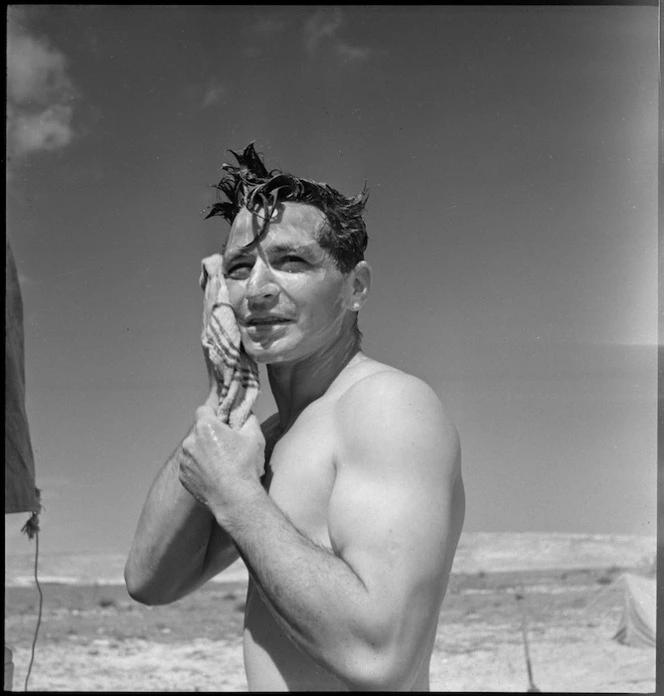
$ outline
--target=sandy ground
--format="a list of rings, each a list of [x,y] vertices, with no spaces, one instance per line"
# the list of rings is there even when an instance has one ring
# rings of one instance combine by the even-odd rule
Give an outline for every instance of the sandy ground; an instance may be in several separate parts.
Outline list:
[[[431,686],[433,691],[526,692],[529,685],[525,662],[521,620],[525,616],[534,683],[542,692],[655,693],[655,650],[625,646],[612,639],[622,613],[622,598],[619,591],[605,591],[622,569],[568,571],[481,573],[453,576],[443,608],[431,668]],[[122,586],[90,586],[44,585],[43,615],[28,687],[32,691],[247,691],[242,661],[241,632],[245,585],[238,581],[227,585],[210,583],[195,594],[167,607],[144,607],[132,601]],[[38,593],[34,587],[6,588],[5,619],[5,642],[13,651],[14,671],[13,690],[24,690],[37,614]]]
[[[188,644],[162,644],[141,640],[115,641],[99,637],[84,645],[74,643],[43,646],[37,651],[28,690],[39,691],[247,691],[240,641],[197,639]],[[530,653],[535,667],[534,682],[542,692],[583,692],[654,693],[654,650],[645,651],[611,644],[605,640],[597,641],[590,631],[585,637],[578,630],[571,636],[552,631],[541,634],[539,645]],[[528,688],[522,647],[514,643],[503,643],[484,649],[455,654],[436,653],[431,670],[432,691],[506,692],[526,692]],[[16,650],[14,690],[23,690],[30,650]],[[449,626],[445,633],[456,633],[458,627]]]

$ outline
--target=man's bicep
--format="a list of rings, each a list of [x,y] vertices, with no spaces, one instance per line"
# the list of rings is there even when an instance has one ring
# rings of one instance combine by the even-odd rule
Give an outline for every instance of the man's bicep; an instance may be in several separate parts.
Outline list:
[[[432,481],[428,484],[414,477],[371,476],[359,463],[348,463],[338,476],[330,501],[328,523],[330,539],[334,552],[346,561],[370,590],[391,581],[406,593],[410,587],[428,582],[438,582],[449,569],[458,538],[459,520],[463,516],[462,491],[459,478],[453,476],[447,481]]]
[[[413,592],[430,592],[432,601],[450,568],[463,516],[463,494],[459,466],[459,445],[456,431],[444,414],[437,398],[418,381],[378,385],[347,404],[349,411],[341,414],[340,435],[342,442],[329,512],[329,532],[333,550],[351,566],[370,591],[390,602],[409,602]]]

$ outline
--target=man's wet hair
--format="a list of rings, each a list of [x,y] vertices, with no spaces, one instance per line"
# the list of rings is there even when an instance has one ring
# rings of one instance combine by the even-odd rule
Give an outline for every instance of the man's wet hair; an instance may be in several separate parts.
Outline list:
[[[348,273],[363,259],[368,240],[363,214],[368,197],[366,183],[361,193],[353,197],[347,197],[327,184],[297,177],[274,168],[269,172],[251,142],[241,154],[229,149],[237,161],[237,165],[223,164],[224,175],[218,184],[212,186],[228,200],[221,200],[211,206],[205,217],[221,216],[231,224],[243,207],[262,218],[263,223],[257,235],[247,247],[252,247],[265,236],[274,210],[283,202],[293,202],[307,204],[315,207],[324,214],[326,222],[318,232],[318,243],[331,255],[339,269],[344,273]]]

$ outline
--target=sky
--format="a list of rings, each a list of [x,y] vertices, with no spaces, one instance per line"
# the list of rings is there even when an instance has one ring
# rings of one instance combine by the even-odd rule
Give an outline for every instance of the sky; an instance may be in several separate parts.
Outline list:
[[[359,315],[365,353],[429,382],[459,429],[467,500],[465,531],[656,534],[656,462],[658,16],[656,6],[148,6],[20,5],[8,9],[6,230],[18,265],[24,309],[27,410],[42,501],[41,552],[127,552],[145,496],[156,473],[188,430],[207,390],[201,343],[200,259],[219,250],[229,228],[221,218],[203,219],[230,153],[253,141],[269,166],[328,183],[349,196],[369,185],[367,258],[374,272],[371,297]],[[7,550],[29,552],[32,544],[18,531],[28,515],[6,515]],[[257,416],[267,417],[274,409],[264,372]]]

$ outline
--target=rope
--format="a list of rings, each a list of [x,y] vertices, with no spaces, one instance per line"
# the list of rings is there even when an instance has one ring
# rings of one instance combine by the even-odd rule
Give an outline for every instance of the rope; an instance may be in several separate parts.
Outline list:
[[[38,575],[39,539],[39,514],[42,508],[40,497],[41,490],[35,489],[37,497],[37,510],[33,512],[30,518],[23,527],[21,531],[27,535],[31,541],[34,537],[36,541],[35,549],[34,572],[34,576],[39,595],[38,616],[31,648],[31,656],[26,676],[24,690],[28,692],[28,683],[34,661],[36,644],[42,617],[43,601],[43,593],[39,582]]]
[[[38,566],[39,542],[39,534],[38,530],[35,534],[36,543],[35,552],[34,575],[35,580],[39,595],[38,616],[31,648],[31,656],[25,680],[25,691],[28,692],[28,683],[34,660],[35,652],[35,648],[37,640],[42,617],[43,599],[43,595],[39,581],[37,572]]]

